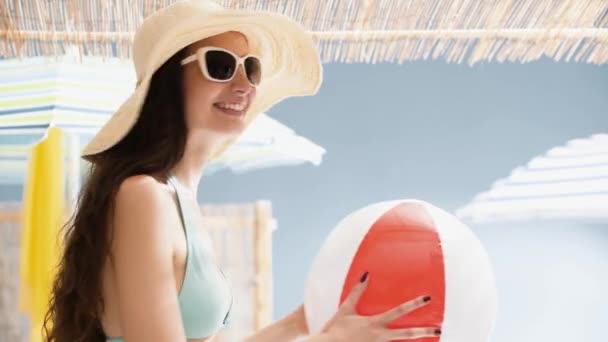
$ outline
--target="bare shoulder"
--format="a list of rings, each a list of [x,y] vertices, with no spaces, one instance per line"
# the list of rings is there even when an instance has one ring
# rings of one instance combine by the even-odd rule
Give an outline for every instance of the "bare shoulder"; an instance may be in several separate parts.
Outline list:
[[[118,189],[115,200],[116,215],[120,215],[121,212],[126,212],[133,214],[143,210],[149,214],[157,213],[159,214],[163,212],[156,212],[156,210],[164,208],[171,204],[172,198],[168,187],[151,176],[147,175],[135,175],[124,180]]]
[[[127,240],[127,244],[131,239],[135,238],[141,243],[135,244],[140,246],[143,239],[158,239],[167,241],[169,231],[167,227],[171,218],[167,213],[173,204],[170,191],[167,186],[149,175],[136,175],[125,179],[119,187],[115,200],[115,208],[113,217],[114,233],[114,240],[122,238]],[[161,241],[151,241],[157,244]]]
[[[122,204],[136,204],[131,202],[138,202],[142,200],[154,202],[165,199],[167,194],[166,186],[150,175],[135,175],[127,178],[122,182],[117,192],[116,201]]]

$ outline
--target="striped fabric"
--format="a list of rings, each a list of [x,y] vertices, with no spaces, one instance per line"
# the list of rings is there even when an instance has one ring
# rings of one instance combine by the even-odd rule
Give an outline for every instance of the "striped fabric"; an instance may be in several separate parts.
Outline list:
[[[44,137],[49,127],[56,126],[62,128],[79,143],[75,150],[79,152],[122,102],[128,97],[135,85],[135,77],[131,64],[110,59],[90,58],[82,62],[67,58],[61,59],[32,58],[25,60],[0,60],[0,184],[19,184],[23,182],[30,148]],[[307,163],[319,165],[325,149],[298,135],[290,128],[262,113],[236,144],[221,157],[210,164],[208,174],[224,169],[231,169],[237,173],[253,169]]]
[[[476,196],[471,202],[457,211],[456,215],[462,219],[480,223],[536,219],[561,219],[585,222],[608,222],[608,134],[597,134],[584,139],[574,139],[563,146],[555,147],[542,156],[532,159],[526,166],[516,168],[509,176],[494,183],[491,189]]]
[[[30,144],[39,141],[50,126],[59,126],[68,132],[91,136],[106,121],[109,116],[128,95],[134,85],[134,78],[131,65],[114,61],[104,62],[100,59],[89,59],[85,65],[71,60],[52,60],[40,58],[34,58],[26,60],[5,60],[0,63],[0,144]]]
[[[32,145],[42,140],[51,126],[60,127],[84,145],[106,121],[134,87],[134,74],[131,67],[128,63],[91,57],[82,63],[69,57],[55,59],[39,58],[4,60],[0,62],[0,184],[20,184],[24,182],[29,154]]]

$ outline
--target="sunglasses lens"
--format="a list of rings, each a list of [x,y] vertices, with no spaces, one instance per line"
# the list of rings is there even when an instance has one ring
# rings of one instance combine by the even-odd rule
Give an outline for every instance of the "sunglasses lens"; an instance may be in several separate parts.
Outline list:
[[[235,72],[236,66],[236,61],[232,55],[223,51],[207,51],[205,55],[205,59],[209,76],[215,79],[223,81],[227,80],[231,78]]]
[[[261,64],[258,58],[254,57],[249,57],[247,58],[246,58],[244,63],[247,76],[250,82],[254,85],[259,85],[261,78]]]

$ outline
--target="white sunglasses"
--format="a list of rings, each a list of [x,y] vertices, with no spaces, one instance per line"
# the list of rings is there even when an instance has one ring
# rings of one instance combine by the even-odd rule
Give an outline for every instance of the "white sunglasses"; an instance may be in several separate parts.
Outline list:
[[[250,54],[244,57],[240,57],[228,50],[222,48],[209,46],[198,49],[195,54],[188,56],[180,62],[182,66],[193,62],[198,61],[199,68],[205,77],[211,81],[220,82],[229,82],[234,78],[240,66],[242,66],[249,82],[253,87],[258,86],[261,80],[261,63],[258,57]]]

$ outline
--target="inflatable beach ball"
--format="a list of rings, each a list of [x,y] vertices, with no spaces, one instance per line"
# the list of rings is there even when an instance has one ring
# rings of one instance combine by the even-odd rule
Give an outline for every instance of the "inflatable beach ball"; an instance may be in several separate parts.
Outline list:
[[[428,295],[432,298],[429,304],[390,323],[387,327],[396,328],[423,327],[429,326],[443,329],[440,337],[427,338],[416,341],[466,342],[487,342],[493,327],[497,309],[497,297],[494,277],[488,257],[482,245],[469,228],[452,215],[426,202],[415,200],[401,200],[373,204],[353,212],[342,220],[331,232],[313,261],[307,280],[305,294],[305,311],[311,333],[317,333],[336,312],[351,290],[365,272],[369,272],[367,289],[360,299],[356,311],[362,315],[378,314],[416,297]]]

